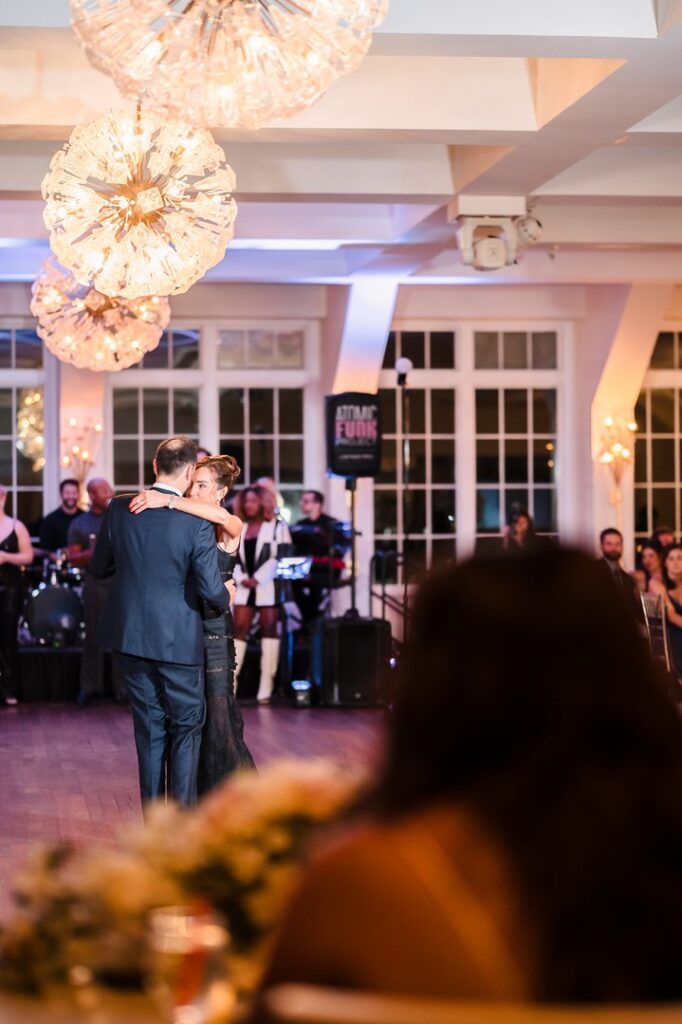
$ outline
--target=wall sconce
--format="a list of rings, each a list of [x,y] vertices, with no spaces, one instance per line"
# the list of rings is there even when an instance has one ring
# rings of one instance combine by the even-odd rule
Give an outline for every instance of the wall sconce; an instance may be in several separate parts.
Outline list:
[[[620,420],[607,415],[603,421],[598,458],[599,463],[609,467],[616,486],[619,486],[626,467],[634,462],[634,435],[638,428],[637,423],[633,420]]]
[[[618,527],[620,528],[621,511],[620,507],[622,500],[620,485],[626,468],[634,463],[634,436],[638,428],[637,423],[632,419],[617,418],[612,416],[606,416],[603,421],[597,457],[597,462],[609,468],[613,481],[613,487],[609,496],[609,501],[616,509],[618,513]]]
[[[103,426],[90,420],[80,421],[75,417],[71,417],[68,422],[68,430],[65,436],[61,438],[61,456],[60,461],[62,470],[69,472],[72,477],[78,481],[82,489],[88,474],[97,457],[100,443],[103,433]]]
[[[17,419],[16,428],[17,434],[16,447],[31,462],[33,471],[37,473],[41,471],[45,465],[44,422],[44,407],[42,390],[30,388],[21,390],[18,396]]]

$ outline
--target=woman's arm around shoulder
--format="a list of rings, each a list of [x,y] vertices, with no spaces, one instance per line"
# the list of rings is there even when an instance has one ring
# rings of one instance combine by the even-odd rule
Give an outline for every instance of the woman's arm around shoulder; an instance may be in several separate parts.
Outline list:
[[[137,494],[130,502],[129,509],[137,515],[147,509],[168,507],[173,498],[173,509],[186,513],[213,523],[219,527],[224,538],[225,542],[234,541],[241,535],[242,522],[239,518],[218,505],[208,505],[190,498],[175,496],[167,492],[152,490],[147,490]]]

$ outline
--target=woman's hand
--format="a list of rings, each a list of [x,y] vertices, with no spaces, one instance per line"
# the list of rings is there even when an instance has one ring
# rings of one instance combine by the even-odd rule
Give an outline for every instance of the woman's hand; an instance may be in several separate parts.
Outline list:
[[[147,509],[167,507],[171,496],[171,494],[155,490],[146,490],[137,494],[129,503],[129,510],[136,514]]]
[[[241,581],[241,585],[249,589],[253,589],[257,588],[258,584],[257,580],[251,577],[252,578],[246,578]]]
[[[227,590],[230,597],[230,603],[234,603],[235,598],[237,589],[236,585],[233,579],[229,579],[231,580],[226,581],[225,586]]]

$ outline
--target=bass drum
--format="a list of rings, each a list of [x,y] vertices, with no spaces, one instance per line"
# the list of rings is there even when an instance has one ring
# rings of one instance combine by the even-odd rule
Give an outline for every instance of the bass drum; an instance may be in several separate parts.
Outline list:
[[[72,588],[67,586],[49,585],[43,583],[32,592],[27,601],[24,613],[24,619],[32,637],[39,643],[60,646],[71,644],[82,638],[84,626],[83,621],[83,606],[79,597]]]

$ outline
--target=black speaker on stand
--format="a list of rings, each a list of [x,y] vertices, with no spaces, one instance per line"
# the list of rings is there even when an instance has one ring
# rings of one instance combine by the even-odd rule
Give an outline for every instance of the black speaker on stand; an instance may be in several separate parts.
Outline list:
[[[356,487],[358,477],[375,477],[381,468],[381,428],[378,395],[351,392],[326,397],[328,471],[334,475],[345,477],[347,489],[351,496],[351,607],[342,617],[318,620],[313,630],[311,640],[311,683],[316,687],[321,704],[337,706],[376,706],[383,703],[382,682],[391,654],[391,629],[388,620],[361,617],[357,609],[356,540],[358,534],[356,519]]]

